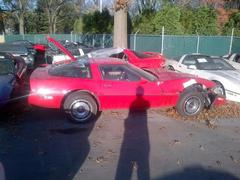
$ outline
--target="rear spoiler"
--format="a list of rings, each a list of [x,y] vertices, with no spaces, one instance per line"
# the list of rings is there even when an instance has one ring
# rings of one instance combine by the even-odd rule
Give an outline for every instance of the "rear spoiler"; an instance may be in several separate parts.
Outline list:
[[[75,57],[71,54],[71,52],[66,49],[63,45],[53,38],[49,36],[46,36],[46,38],[48,41],[52,43],[65,54],[69,57],[71,61],[75,61]]]

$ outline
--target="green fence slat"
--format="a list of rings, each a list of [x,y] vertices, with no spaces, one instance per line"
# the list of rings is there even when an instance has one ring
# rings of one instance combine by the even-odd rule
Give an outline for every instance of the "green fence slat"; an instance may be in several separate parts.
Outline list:
[[[211,55],[223,55],[228,54],[230,48],[231,38],[230,36],[199,36],[199,42],[198,40],[198,36],[191,36],[169,35],[165,35],[163,41],[163,54],[167,57],[173,57],[182,55],[188,53],[199,53]],[[57,40],[66,40],[83,43],[87,45],[96,47],[105,48],[113,46],[113,38],[112,34],[53,34],[49,36],[51,36]],[[136,37],[133,33],[128,36],[128,47],[134,50],[134,40],[135,42],[135,49],[138,51],[146,51],[161,52],[162,46],[162,35],[151,35],[137,34]],[[24,35],[5,35],[5,42],[11,42],[17,40],[27,40],[31,41],[35,43],[40,43],[47,44],[46,34],[26,34]],[[232,52],[240,52],[240,38],[234,36],[232,46]]]

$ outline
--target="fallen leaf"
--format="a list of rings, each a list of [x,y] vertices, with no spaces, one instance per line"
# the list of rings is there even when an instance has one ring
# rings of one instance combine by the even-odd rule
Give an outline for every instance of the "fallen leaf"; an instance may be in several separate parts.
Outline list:
[[[216,161],[217,165],[221,166],[222,163],[218,160]]]

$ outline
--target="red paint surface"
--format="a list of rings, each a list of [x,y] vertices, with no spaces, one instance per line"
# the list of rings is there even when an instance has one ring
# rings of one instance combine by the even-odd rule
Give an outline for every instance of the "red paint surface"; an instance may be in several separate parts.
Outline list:
[[[48,70],[51,66],[36,69],[32,74],[30,78],[31,95],[28,100],[30,104],[50,108],[60,108],[67,94],[74,91],[83,90],[88,92],[94,96],[98,101],[100,110],[103,109],[127,109],[134,104],[136,109],[144,108],[144,106],[155,107],[171,107],[176,106],[180,94],[184,89],[183,83],[195,78],[196,83],[202,84],[209,88],[215,86],[213,82],[186,74],[182,74],[161,70],[155,70],[156,75],[159,77],[159,81],[153,82],[147,81],[145,78],[138,81],[129,81],[103,80],[99,69],[99,65],[114,64],[126,64],[122,61],[118,61],[111,59],[99,60],[90,59],[89,61],[92,75],[92,79],[74,78],[69,77],[51,76],[48,74]],[[42,88],[49,89],[55,92],[45,96],[37,94],[37,90]],[[224,101],[218,98],[214,104],[219,104]],[[50,100],[48,96],[52,96]],[[149,105],[145,105],[147,101]],[[141,93],[139,90],[140,87]]]

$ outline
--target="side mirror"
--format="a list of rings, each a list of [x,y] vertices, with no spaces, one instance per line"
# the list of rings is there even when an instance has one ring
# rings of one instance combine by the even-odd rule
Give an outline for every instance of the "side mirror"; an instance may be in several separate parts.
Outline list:
[[[190,65],[189,64],[188,69],[195,70],[197,69],[196,65]]]

